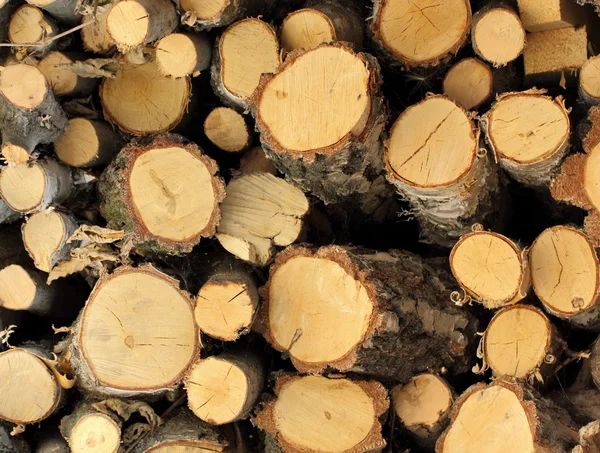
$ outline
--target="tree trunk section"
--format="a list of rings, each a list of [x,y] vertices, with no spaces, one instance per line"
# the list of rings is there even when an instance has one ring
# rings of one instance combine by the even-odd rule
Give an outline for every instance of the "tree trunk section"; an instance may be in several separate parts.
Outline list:
[[[114,2],[112,1],[107,4],[99,7],[97,11],[96,19],[96,23],[85,27],[81,29],[81,37],[84,50],[96,53],[105,56],[110,55],[115,50],[116,46],[108,34],[107,22],[108,14]],[[94,19],[92,15],[83,16],[82,24],[86,24]]]
[[[209,113],[204,122],[204,132],[207,138],[216,146],[223,151],[235,153],[246,150],[252,144],[252,138],[250,134],[250,130],[243,116],[233,109],[225,107],[217,107]]]
[[[86,453],[91,447],[95,451],[110,453],[116,453],[119,449],[121,441],[121,427],[115,420],[107,415],[96,410],[89,404],[83,403],[76,408],[72,413],[62,418],[59,426],[61,434],[68,443],[71,452],[76,453]]]
[[[48,12],[53,17],[62,24],[71,27],[78,25],[81,21],[82,17],[80,14],[76,14],[78,0],[26,0],[30,3]]]
[[[227,26],[238,20],[248,17],[257,17],[263,15],[267,15],[275,4],[275,0],[217,0],[209,4],[201,0],[180,0],[179,5],[184,13],[183,18],[184,22],[198,30],[208,30]]]
[[[172,33],[159,40],[156,44],[156,60],[160,70],[163,75],[174,77],[196,76],[210,67],[211,59],[211,42],[207,35],[203,34],[183,33]]]
[[[579,92],[580,96],[587,105],[596,105],[600,104],[600,56],[595,56],[586,61],[582,67],[579,76]]]
[[[75,62],[84,60],[88,57],[80,52],[64,52],[54,51],[47,54],[38,64],[38,68],[47,79],[55,96],[74,97],[85,97],[95,92],[99,84],[98,78],[87,78],[81,77],[71,70],[60,67],[60,65],[71,64]]]
[[[511,8],[504,6],[489,6],[483,8],[473,15],[471,30],[471,40],[473,49],[477,55],[495,67],[502,67],[517,59],[521,54],[525,46],[525,30],[517,13]]]
[[[475,109],[489,100],[492,96],[494,92],[494,75],[492,70],[487,64],[476,58],[472,57],[461,60],[449,69],[443,81],[443,90],[444,94],[467,110]]]
[[[40,46],[16,46],[18,54],[25,55],[34,52],[39,56],[45,54],[56,46],[57,41],[53,41],[48,44],[42,42],[51,38],[60,32],[60,28],[54,19],[35,6],[31,5],[23,5],[16,10],[11,17],[8,27],[8,38],[11,43],[16,44],[35,44],[40,43]]]

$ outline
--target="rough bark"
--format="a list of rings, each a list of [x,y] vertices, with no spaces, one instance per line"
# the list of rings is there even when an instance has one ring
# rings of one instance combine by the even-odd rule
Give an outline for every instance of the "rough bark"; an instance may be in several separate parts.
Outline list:
[[[81,22],[82,16],[76,12],[78,0],[56,0],[48,2],[46,1],[42,2],[34,0],[26,0],[31,4],[37,6],[46,11],[59,22],[71,27],[75,26]]]
[[[227,2],[227,6],[215,17],[211,18],[200,18],[194,10],[194,3],[202,4],[197,0],[193,1],[187,0],[178,0],[179,6],[184,13],[182,19],[184,23],[191,26],[197,30],[208,30],[226,26],[238,20],[248,17],[255,17],[263,15],[268,15],[275,4],[275,0],[231,0]]]

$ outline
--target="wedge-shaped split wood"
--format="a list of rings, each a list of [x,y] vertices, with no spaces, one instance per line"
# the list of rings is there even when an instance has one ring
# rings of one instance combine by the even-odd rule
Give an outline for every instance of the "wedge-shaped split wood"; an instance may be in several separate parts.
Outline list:
[[[125,147],[105,170],[99,181],[99,190],[102,202],[100,207],[102,215],[108,220],[109,228],[123,230],[136,248],[176,254],[189,252],[204,237],[212,237],[221,216],[219,205],[225,195],[223,182],[217,174],[218,165],[195,145],[176,135],[159,135],[140,142],[133,143]]]
[[[589,328],[594,329],[600,327],[600,286],[599,282],[600,266],[597,254],[592,243],[583,232],[575,228],[566,226],[555,226],[544,231],[538,236],[531,247],[529,254],[532,282],[535,293],[548,312],[560,318],[565,319],[581,328]]]
[[[76,12],[78,7],[78,0],[27,0],[28,3],[38,7],[49,13],[50,15],[61,23],[70,26],[74,26],[81,22],[82,16]]]
[[[438,438],[447,425],[454,398],[452,390],[446,380],[437,375],[430,373],[425,373],[413,377],[407,384],[394,387],[392,393],[393,407],[396,415],[418,444],[432,451]]]
[[[472,116],[456,103],[443,95],[433,95],[403,111],[391,128],[385,154],[389,180],[395,185],[399,193],[410,202],[415,216],[421,227],[422,237],[426,240],[448,246],[453,245],[459,237],[468,232],[474,223],[484,223],[493,211],[492,198],[499,196],[498,177],[489,157],[479,149],[479,132],[472,120]],[[450,141],[445,139],[450,136],[454,138]]]
[[[257,172],[241,176],[232,180],[226,188],[226,196],[221,206],[222,217],[218,227],[216,237],[224,248],[242,260],[264,266],[271,260],[276,246],[287,246],[296,241],[302,232],[305,217],[309,210],[309,202],[302,192],[284,180],[268,173]]]
[[[510,8],[506,7],[485,7],[473,15],[471,35],[472,45],[476,54],[496,67],[504,66],[518,58],[521,54],[525,46],[525,31],[518,14]]]
[[[490,98],[494,91],[494,83],[492,70],[487,64],[475,57],[462,59],[449,69],[443,81],[443,88],[444,94],[467,110],[475,109]]]
[[[225,353],[201,360],[194,364],[184,382],[188,399],[188,406],[196,416],[205,422],[214,425],[221,425],[234,422],[245,418],[250,414],[263,390],[265,378],[262,364],[257,356],[247,351],[240,351],[236,353]]]
[[[393,62],[408,68],[435,66],[455,55],[465,42],[468,36],[471,25],[471,8],[469,0],[456,0],[446,1],[434,4],[427,0],[418,0],[414,2],[399,2],[387,0],[373,0],[373,12],[371,16],[371,27],[375,44],[386,57]]]
[[[497,233],[476,230],[471,233],[464,235],[453,248],[450,255],[450,266],[454,276],[466,294],[466,298],[461,298],[457,293],[453,293],[453,300],[457,303],[467,302],[471,298],[489,309],[494,309],[513,304],[526,297],[530,287],[530,274],[526,255],[522,249],[511,240]]]
[[[373,381],[355,381],[345,378],[329,378],[321,376],[304,376],[287,374],[278,378],[275,385],[275,399],[266,404],[253,420],[256,425],[276,439],[277,444],[287,453],[300,453],[308,451],[318,453],[335,453],[350,452],[363,453],[380,451],[386,446],[386,442],[382,436],[380,418],[387,413],[389,406],[387,391],[380,383]]]
[[[407,252],[393,250],[387,253],[369,250],[329,246],[314,250],[292,245],[279,254],[270,269],[270,279],[262,290],[261,324],[266,327],[265,337],[275,349],[287,353],[298,371],[316,373],[329,367],[342,371],[362,372],[407,381],[416,374],[429,370],[440,370],[444,367],[456,373],[469,367],[468,358],[478,324],[468,311],[455,306],[450,302],[449,275],[426,264],[421,258]]]
[[[91,394],[117,396],[151,395],[162,394],[180,384],[198,355],[200,345],[198,331],[194,321],[193,306],[189,294],[179,289],[179,282],[148,265],[136,268],[123,266],[110,275],[104,275],[97,281],[87,302],[74,326],[69,351],[71,355],[70,362],[80,388]]]
[[[547,186],[559,167],[569,149],[570,139],[570,130],[569,109],[565,107],[564,99],[560,96],[554,99],[544,95],[546,90],[535,90],[507,93],[498,96],[496,103],[483,117],[482,126],[485,132],[487,142],[503,169],[519,182],[532,187]]]
[[[560,453],[570,453],[577,437],[577,431],[566,411],[540,396],[531,387],[498,380],[489,384],[479,383],[469,388],[457,399],[452,410],[451,423],[436,444],[436,453],[503,453],[509,451],[516,453],[547,452]]]
[[[536,0],[518,0],[519,14],[524,27],[529,32],[537,32],[563,28],[581,24],[584,10],[574,2],[569,0],[551,0],[541,3]]]
[[[235,23],[225,29],[217,41],[213,58],[213,65],[211,71],[211,81],[214,91],[226,104],[245,111],[249,106],[250,98],[259,85],[263,73],[275,73],[281,62],[279,43],[274,29],[267,23],[255,18],[248,18]]]

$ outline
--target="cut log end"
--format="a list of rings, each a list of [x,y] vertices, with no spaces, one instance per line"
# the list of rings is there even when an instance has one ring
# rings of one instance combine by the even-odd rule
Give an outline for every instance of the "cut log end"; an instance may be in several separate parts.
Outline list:
[[[526,262],[519,247],[506,237],[495,233],[482,231],[468,234],[462,237],[452,250],[450,257],[450,264],[453,275],[464,290],[472,297],[487,308],[493,309],[513,304],[524,298],[529,290],[529,273]]]
[[[232,2],[231,0],[212,0],[208,1],[200,0],[180,0],[181,8],[185,11],[194,13],[199,21],[215,21],[222,15],[225,10]]]
[[[229,152],[239,152],[245,150],[250,144],[251,138],[249,129],[243,116],[233,109],[224,107],[217,107],[210,112],[204,123],[204,131],[208,139],[221,150]]]
[[[172,33],[159,40],[156,45],[156,61],[162,74],[177,78],[189,75],[197,75],[210,66],[211,56],[211,46],[210,41],[206,36],[197,34],[185,33]]]
[[[33,273],[28,269],[18,264],[12,264],[0,270],[0,305],[5,308],[12,310],[27,310],[35,304],[37,292],[41,282],[37,281]]]
[[[57,262],[58,255],[61,251],[69,237],[74,231],[74,223],[65,215],[53,210],[46,210],[34,214],[27,219],[22,228],[23,242],[26,249],[33,260],[36,268],[48,273]]]
[[[12,164],[24,164],[28,161],[30,156],[28,150],[21,146],[10,143],[4,143],[2,146],[2,156],[6,159],[7,163]]]
[[[525,46],[525,31],[521,23],[519,16],[511,9],[503,7],[498,7],[483,10],[474,15],[472,27],[472,40],[473,48],[480,57],[494,65],[495,67],[504,66],[513,61],[521,55]]]
[[[43,38],[51,36],[55,34],[53,27],[41,10],[35,6],[31,5],[24,5],[15,11],[9,23],[8,30],[8,36],[11,43],[18,44],[28,44],[40,42]]]
[[[100,88],[100,95],[105,116],[110,121],[126,132],[136,135],[144,135],[172,130],[182,119],[189,101],[191,90],[191,85],[188,77],[176,78],[161,76],[157,64],[153,62],[135,66],[127,66],[117,73],[115,79],[105,79]]]
[[[397,2],[376,2],[379,7],[376,11],[372,26],[377,40],[381,42],[385,49],[404,65],[409,66],[435,66],[443,59],[457,52],[465,42],[471,25],[471,11],[470,2],[463,0],[457,0],[447,1],[432,5],[428,1],[420,0],[415,3]],[[427,12],[422,12],[425,7]]]
[[[54,376],[42,360],[35,355],[23,349],[15,348],[0,354],[0,381],[3,387],[4,396],[0,402],[0,418],[16,424],[30,424],[38,422],[50,416],[58,406],[62,392]]]
[[[584,100],[594,104],[600,103],[600,56],[596,56],[591,58],[582,66],[579,77],[580,87]]]
[[[116,453],[120,447],[121,437],[121,429],[113,419],[104,414],[98,413],[94,413],[85,415],[79,419],[73,427],[67,440],[70,448],[73,453]]]
[[[447,73],[443,82],[443,88],[444,94],[468,110],[474,109],[489,99],[493,93],[493,74],[491,69],[487,64],[476,58],[466,58],[454,65]]]
[[[304,49],[308,50],[316,47],[320,44],[336,40],[336,31],[334,25],[328,16],[319,10],[310,8],[305,8],[291,13],[285,18],[281,26],[280,37],[281,42],[284,49],[289,52],[298,49]]]
[[[98,12],[96,16],[96,22],[90,25],[89,22],[94,21],[94,16],[90,15],[84,16],[82,22],[86,26],[81,29],[81,38],[85,49],[89,51],[97,53],[101,55],[108,55],[116,48],[108,33],[107,24],[108,11],[103,12]]]
[[[275,437],[284,451],[291,453],[300,453],[306,451],[322,453],[361,452],[378,451],[387,445],[381,434],[381,427],[378,418],[387,411],[389,404],[386,391],[380,383],[363,381],[352,381],[348,379],[330,379],[319,376],[308,376],[286,375],[277,380],[275,391],[277,398],[266,405],[254,420],[259,427]]]
[[[596,308],[599,288],[599,261],[593,246],[585,234],[574,228],[563,226],[556,226],[543,231],[534,242],[530,250],[531,275],[534,291],[547,310],[559,317],[569,318]]]
[[[76,365],[77,375],[85,382],[99,382],[107,393],[111,391],[146,393],[160,392],[178,384],[191,365],[199,350],[199,339],[193,316],[193,308],[188,294],[180,290],[177,282],[148,266],[143,268],[121,267],[111,275],[101,278],[96,284],[81,316],[75,348],[80,350],[83,363]],[[126,363],[126,367],[116,365]]]
[[[53,92],[57,96],[84,96],[90,94],[97,85],[94,79],[85,79],[81,78],[74,72],[68,69],[58,67],[58,65],[65,64],[72,64],[76,59],[66,53],[54,51],[47,54],[39,63],[38,68],[47,79]]]
[[[0,193],[5,201],[13,210],[26,213],[34,211],[42,205],[46,188],[46,175],[43,168],[38,164],[34,162],[30,164],[27,163],[4,167],[0,173]]]
[[[468,173],[474,164],[478,149],[478,135],[470,118],[464,109],[444,96],[436,95],[408,108],[401,114],[392,127],[386,151],[387,164],[393,178],[403,184],[416,188],[431,188],[449,186],[460,180]],[[443,137],[451,136],[454,138],[450,144]]]
[[[0,75],[0,93],[6,98],[8,102],[19,108],[32,110],[39,106],[45,98],[48,92],[48,86],[45,78],[41,71],[35,67],[24,64],[6,66]]]
[[[557,359],[550,355],[553,334],[550,322],[542,312],[534,307],[523,305],[518,305],[505,308],[497,313],[490,322],[484,336],[484,360],[492,370],[495,376],[522,379],[535,375],[540,369],[545,360],[553,362]]]

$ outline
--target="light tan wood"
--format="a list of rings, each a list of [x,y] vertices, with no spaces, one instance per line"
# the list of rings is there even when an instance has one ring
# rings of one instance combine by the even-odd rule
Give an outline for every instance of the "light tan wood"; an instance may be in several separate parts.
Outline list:
[[[108,55],[115,49],[115,45],[108,34],[107,21],[110,8],[98,10],[96,17],[96,22],[91,25],[88,23],[94,20],[93,15],[84,16],[81,23],[87,26],[81,29],[81,36],[84,48],[89,51],[104,55]]]
[[[550,322],[540,310],[528,305],[516,305],[499,311],[491,320],[484,335],[484,358],[487,364],[492,370],[495,376],[506,376],[521,379],[534,375],[539,370],[550,351],[552,335],[552,330]]]
[[[196,76],[202,71],[210,67],[211,57],[211,43],[206,35],[195,33],[172,33],[159,40],[156,44],[156,61],[161,72],[165,75],[177,78],[192,75]]]
[[[240,102],[245,102],[253,93],[258,86],[260,78],[263,73],[274,73],[281,62],[280,58],[279,45],[275,32],[270,25],[258,19],[250,18],[235,22],[223,32],[218,45],[220,60],[220,83],[229,94]]]
[[[231,0],[180,0],[180,4],[182,9],[187,12],[192,12],[196,15],[198,19],[207,21],[217,19],[222,14],[226,7],[231,4]]]
[[[121,0],[111,7],[106,20],[108,34],[122,52],[153,42],[174,31],[178,24],[178,17],[174,4],[169,0]]]
[[[530,285],[529,273],[526,259],[519,247],[506,237],[492,232],[476,231],[462,237],[453,248],[450,257],[450,264],[453,275],[465,292],[486,307],[492,309],[516,303],[527,295]]]
[[[452,393],[446,382],[435,374],[425,373],[414,377],[410,382],[404,385],[397,385],[392,391],[393,404],[397,416],[407,428],[430,427],[440,422],[441,419],[448,414],[453,402],[453,398]]]
[[[47,79],[55,95],[63,95],[72,93],[76,88],[78,81],[78,76],[72,71],[65,69],[58,68],[57,65],[62,64],[71,64],[73,61],[63,53],[55,51],[56,52],[51,52],[40,61],[38,68]]]
[[[120,447],[121,439],[121,429],[113,419],[106,415],[101,413],[93,413],[81,417],[73,427],[68,440],[69,446],[73,453],[116,453]]]
[[[25,148],[21,146],[10,143],[4,143],[2,146],[2,156],[6,159],[7,163],[12,164],[22,164],[26,163],[29,159],[29,151]]]
[[[371,100],[369,94],[370,72],[364,61],[349,49],[335,46],[323,46],[298,56],[291,64],[284,67],[265,87],[258,100],[258,114],[264,126],[281,147],[291,151],[304,152],[327,148],[336,144],[349,134],[360,135],[364,130],[371,112]],[[297,118],[291,124],[289,118]]]
[[[443,82],[443,88],[444,94],[467,110],[474,109],[490,98],[493,93],[493,74],[491,69],[487,64],[476,58],[465,58],[454,65],[447,73]]]
[[[198,354],[199,340],[193,316],[193,308],[188,294],[179,290],[177,282],[149,267],[139,268],[121,267],[119,271],[98,281],[81,315],[81,321],[77,334],[83,358],[92,376],[102,385],[108,388],[135,391],[155,391],[171,387],[179,382]]]
[[[9,23],[8,34],[10,42],[17,44],[28,44],[40,42],[44,38],[53,36],[56,34],[52,24],[40,9],[32,5],[22,5],[13,15]]]
[[[289,245],[297,240],[303,228],[303,217],[308,213],[309,203],[305,195],[299,190],[284,180],[267,173],[258,172],[242,176],[231,181],[226,189],[227,196],[221,205],[222,218],[217,230],[217,238],[224,248],[242,260],[262,265],[268,263],[273,256],[274,246],[284,246]]]
[[[36,293],[38,289],[38,282],[34,280],[30,272],[20,265],[16,264],[12,264],[0,270],[0,305],[5,308],[12,310],[27,310],[32,306],[36,298]]]
[[[122,130],[137,135],[144,135],[171,130],[180,122],[186,110],[191,91],[191,86],[188,77],[176,78],[161,76],[158,68],[155,63],[148,63],[137,66],[127,66],[117,73],[115,79],[105,79],[100,90],[100,95],[106,119],[118,125]]]
[[[33,354],[25,350],[16,348],[0,353],[0,382],[2,382],[2,391],[0,397],[0,418],[18,424],[31,424],[47,418],[57,408],[61,395],[61,391],[54,376],[43,361]]]
[[[348,379],[330,379],[320,376],[284,376],[277,381],[275,390],[277,398],[258,414],[255,420],[260,428],[265,429],[274,436],[285,452],[296,453],[307,451],[322,453],[363,452],[380,451],[386,444],[381,435],[381,427],[377,418],[382,413],[386,411],[388,404],[386,392],[379,383],[362,381],[354,382]]]
[[[36,163],[32,163],[31,165],[25,164],[4,167],[0,173],[0,192],[3,198],[10,207],[16,211],[27,212],[34,210],[42,203],[46,189],[46,176],[42,167]]]
[[[48,88],[44,75],[35,67],[23,64],[11,65],[4,68],[0,75],[0,92],[6,97],[8,101],[16,106],[32,110],[39,106],[46,96]]]
[[[533,287],[537,296],[551,312],[561,315],[572,315],[585,310],[596,304],[598,298],[600,269],[597,255],[591,243],[582,232],[574,228],[563,226],[556,226],[543,231],[534,242],[530,250],[531,274]]]
[[[582,23],[582,16],[586,11],[575,3],[568,0],[549,0],[542,2],[535,0],[518,0],[519,14],[524,27],[529,32],[537,32],[563,28]]]
[[[579,77],[580,89],[588,96],[600,102],[600,56],[596,56],[591,58],[582,66]]]
[[[52,209],[35,213],[27,219],[22,228],[23,242],[26,249],[32,258],[36,267],[45,272],[49,272],[56,263],[55,255],[62,249],[69,237],[74,231],[75,224],[69,221],[70,219],[58,212]]]
[[[421,187],[441,187],[453,184],[467,173],[473,164],[478,148],[477,138],[466,112],[458,105],[444,96],[432,96],[419,103],[408,108],[401,114],[392,127],[386,151],[388,167],[398,179],[412,186]],[[447,137],[454,137],[450,142]]]
[[[469,2],[464,0],[453,0],[441,2],[433,2],[429,0],[418,0],[411,2],[377,2],[379,9],[375,13],[378,32],[377,37],[390,52],[404,63],[414,66],[421,66],[436,65],[441,59],[458,50],[464,42],[470,29],[471,11]]]
[[[473,18],[472,32],[472,40],[473,48],[478,55],[495,66],[504,66],[520,56],[525,46],[525,31],[521,23],[519,16],[511,9],[503,7],[498,7],[485,10],[476,14]]]
[[[217,107],[211,111],[205,120],[204,125],[204,131],[208,139],[215,145],[222,150],[230,152],[237,152],[242,151],[250,145],[250,132],[243,116],[233,109],[225,107]]]
[[[305,8],[288,14],[281,25],[280,36],[282,47],[289,52],[296,49],[313,49],[322,43],[336,40],[336,32],[333,24],[328,16],[319,10],[309,8]]]
[[[444,453],[504,453],[509,451],[515,453],[532,453],[536,451],[532,431],[528,417],[517,395],[509,389],[499,385],[496,385],[473,392],[461,406],[450,427],[437,450]]]
[[[251,281],[245,282],[225,279],[209,280],[199,291],[194,312],[196,321],[201,331],[212,337],[225,341],[234,341],[239,338],[241,332],[248,331],[255,317],[259,302],[258,293],[255,285]]]

